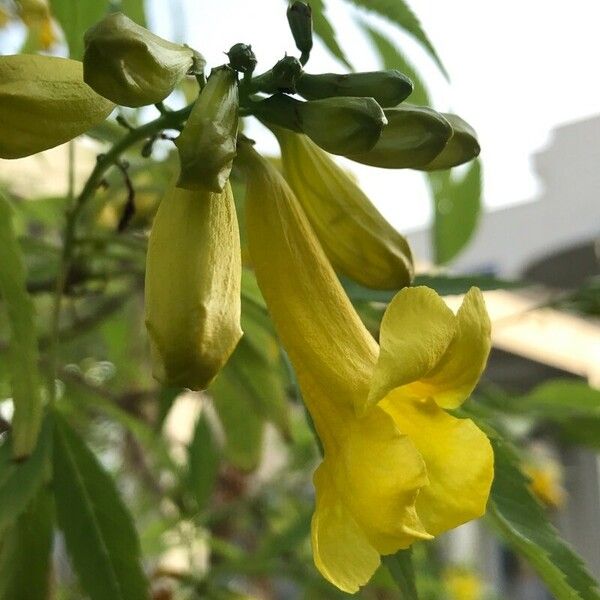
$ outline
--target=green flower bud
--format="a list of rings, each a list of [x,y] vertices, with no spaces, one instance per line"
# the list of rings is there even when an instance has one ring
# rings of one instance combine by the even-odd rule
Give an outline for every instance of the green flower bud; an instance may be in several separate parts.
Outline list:
[[[253,113],[267,123],[280,126],[308,136],[319,146],[332,154],[343,155],[350,155],[371,150],[381,135],[387,122],[384,112],[376,101],[371,98],[348,98],[342,97],[303,102],[279,93],[253,105]]]
[[[383,107],[393,107],[405,100],[413,91],[412,81],[398,70],[386,70],[386,71],[340,74],[328,73],[316,75],[303,73],[298,80],[296,85],[298,93],[308,100],[313,100],[338,96],[365,97],[372,97]]]
[[[422,170],[431,171],[451,168],[467,162],[477,157],[480,152],[480,148],[477,138],[476,133],[472,127],[457,115],[443,113],[443,115],[452,127],[453,131],[452,136],[442,151],[429,163],[422,168]]]
[[[188,47],[167,41],[137,24],[121,13],[112,13],[88,30],[84,37],[85,46],[84,59],[84,80],[98,93],[122,106],[137,107],[157,103],[165,99],[190,71],[201,72],[205,63],[200,55]]]
[[[34,154],[59,145],[72,139],[104,121],[114,108],[115,104],[95,93],[83,80],[83,71],[81,62],[69,59],[37,55],[12,55],[0,57],[0,158],[14,159]]]
[[[397,107],[383,110],[389,122],[377,142],[369,151],[347,156],[352,160],[372,166],[392,169],[409,168],[421,168],[431,162],[443,149],[452,135],[452,128],[447,120],[440,114],[430,108],[407,105],[402,105]]]
[[[282,59],[270,70],[256,77],[252,81],[251,91],[260,92],[271,94],[275,94],[280,92],[287,93],[296,93],[296,83],[302,72],[302,65],[294,56],[287,56]]]
[[[283,170],[286,179],[304,210],[328,258],[336,270],[367,287],[377,289],[399,289],[410,284],[414,273],[411,251],[406,239],[387,222],[360,188],[332,158],[305,136],[280,128],[273,128],[281,147]]]
[[[145,318],[150,340],[154,376],[165,385],[185,387],[196,390],[205,389],[228,360],[242,335],[240,324],[241,300],[241,266],[239,232],[231,188],[227,183],[224,192],[217,194],[206,191],[194,192],[175,187],[170,190],[162,201],[155,217],[149,241],[146,269],[145,290]]]
[[[236,151],[236,141],[238,126],[238,110],[239,102],[236,72],[227,65],[213,70],[206,85],[196,101],[183,131],[175,143],[179,151],[181,170],[178,186],[189,190],[204,189],[216,192],[222,191],[229,177]]]
[[[313,29],[311,8],[307,3],[297,0],[290,4],[287,11],[287,18],[296,46],[302,54],[301,63],[305,64],[312,49],[313,43],[312,29]]]
[[[252,73],[256,67],[257,61],[254,53],[250,45],[239,43],[231,47],[231,48],[227,53],[229,60],[229,65],[234,69],[242,73]]]

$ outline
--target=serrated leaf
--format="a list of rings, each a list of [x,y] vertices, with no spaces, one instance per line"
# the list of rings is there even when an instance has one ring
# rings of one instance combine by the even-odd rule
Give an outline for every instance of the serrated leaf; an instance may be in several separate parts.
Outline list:
[[[365,22],[359,23],[375,47],[381,59],[382,65],[385,69],[398,69],[412,80],[414,87],[412,94],[410,96],[410,103],[417,105],[428,106],[431,104],[428,91],[424,83],[413,66],[395,44],[386,36]]]
[[[24,512],[2,535],[0,546],[0,600],[46,600],[50,594],[50,572],[51,562],[50,558],[53,529],[53,516],[52,495],[48,489],[42,488],[29,504],[24,505]]]
[[[140,545],[132,520],[115,487],[113,480],[103,469],[94,455],[80,438],[59,415],[55,413],[54,476],[54,486],[58,523],[64,534],[68,551],[83,588],[92,600],[148,600],[148,585],[141,566]]]
[[[40,433],[36,447],[32,455],[26,461],[15,463],[11,458],[9,438],[0,447],[0,534],[12,522],[18,518],[32,500],[43,482],[48,470],[52,444],[52,425],[50,419],[46,418]]]
[[[310,4],[312,9],[313,23],[314,30],[316,34],[323,42],[329,51],[341,62],[349,69],[353,70],[352,66],[348,60],[344,52],[338,43],[335,31],[326,15],[326,9],[324,0],[311,0]]]
[[[14,458],[20,459],[29,455],[35,447],[42,420],[42,401],[38,368],[38,350],[34,319],[34,307],[26,288],[26,273],[22,255],[12,224],[12,209],[7,200],[0,193],[0,246],[2,254],[2,260],[0,264],[0,298],[8,315],[10,331],[10,341],[7,355],[11,373],[12,394],[14,409],[12,421],[12,449]]]
[[[375,13],[391,21],[416,39],[423,47],[427,51],[444,75],[448,78],[448,74],[441,60],[431,42],[423,29],[419,20],[408,4],[405,0],[347,0],[353,4],[370,12]]]
[[[107,0],[95,0],[91,1],[75,0],[51,0],[50,2],[52,13],[59,23],[64,33],[69,50],[70,57],[76,59],[81,59],[83,55],[84,45],[83,37],[86,30],[102,18],[108,11],[110,4]]]
[[[451,171],[441,171],[429,173],[428,177],[434,202],[433,244],[436,264],[444,264],[456,257],[472,238],[477,226],[481,210],[482,179],[481,174],[481,165],[479,160],[475,160],[468,166],[465,174],[455,179]]]
[[[201,510],[206,506],[215,484],[219,465],[219,453],[213,433],[204,413],[201,413],[197,421],[192,440],[188,448],[188,463],[187,488],[193,498],[196,509]]]
[[[498,436],[491,435],[495,456],[495,476],[486,518],[508,544],[529,562],[557,600],[599,600],[600,596],[597,584],[586,569],[583,562],[569,546],[560,537],[558,532],[547,519],[542,508],[528,489],[528,481],[519,468],[520,460],[514,449]]]

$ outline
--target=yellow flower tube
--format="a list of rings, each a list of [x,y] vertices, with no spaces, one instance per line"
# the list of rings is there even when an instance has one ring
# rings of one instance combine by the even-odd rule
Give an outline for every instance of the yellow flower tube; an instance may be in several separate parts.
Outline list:
[[[387,222],[360,188],[330,157],[307,137],[281,128],[272,128],[281,146],[283,167],[286,179],[302,206],[327,256],[336,270],[365,286],[376,289],[399,289],[410,284],[414,275],[411,251],[406,239]]]
[[[145,296],[146,324],[150,339],[154,375],[160,381],[169,385],[185,387],[196,390],[205,389],[227,361],[242,335],[240,324],[241,260],[239,234],[233,196],[228,182],[223,192],[193,191],[172,187],[161,203],[154,221],[149,242],[146,269]]]
[[[489,323],[479,290],[471,290],[457,316],[428,288],[406,288],[393,299],[383,321],[381,350],[366,331],[341,286],[296,197],[275,168],[244,143],[238,146],[238,155],[247,173],[246,214],[249,246],[256,275],[281,340],[294,367],[304,399],[324,448],[324,459],[315,473],[316,507],[312,523],[312,541],[315,564],[325,578],[346,592],[353,593],[368,581],[380,563],[380,558],[484,514],[493,474],[493,455],[488,439],[470,420],[457,419],[443,410],[438,401],[456,405],[468,395],[481,374],[489,349]]]

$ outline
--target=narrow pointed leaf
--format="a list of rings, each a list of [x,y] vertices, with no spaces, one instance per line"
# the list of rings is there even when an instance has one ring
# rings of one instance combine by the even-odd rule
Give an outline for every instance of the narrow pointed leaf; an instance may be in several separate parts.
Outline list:
[[[548,520],[542,508],[529,491],[527,478],[521,472],[519,466],[519,457],[511,446],[496,435],[491,438],[495,454],[495,478],[488,508],[487,519],[497,532],[516,552],[527,560],[548,587],[553,597],[559,600],[600,600],[600,592],[596,582],[588,572],[583,562],[569,546],[560,537],[558,532]]]
[[[52,442],[52,426],[50,420],[46,419],[33,454],[27,460],[20,462],[15,462],[11,459],[10,444],[9,438],[0,448],[0,534],[9,524],[17,519],[27,507],[42,484],[48,469]]]
[[[434,201],[434,222],[433,239],[435,260],[437,264],[444,264],[449,262],[461,252],[474,235],[478,223],[481,210],[482,178],[480,161],[476,160],[470,164],[465,174],[458,179],[453,178],[450,171],[435,172],[428,175]]]
[[[383,557],[383,562],[387,568],[400,591],[402,600],[418,600],[418,597],[415,580],[415,574],[412,559],[412,552],[409,548],[408,550],[402,550],[392,555]]]
[[[115,487],[113,480],[103,469],[94,455],[80,438],[57,413],[55,419],[54,485],[58,523],[64,534],[68,551],[82,586],[91,600],[148,600],[148,585],[141,567],[140,545],[132,520]]]
[[[325,11],[325,5],[324,0],[311,0],[310,4],[312,9],[312,13],[314,32],[322,41],[330,52],[341,62],[352,71],[352,66],[348,60],[343,50],[340,46],[337,39],[335,31],[328,18]]]
[[[0,307],[7,313],[10,332],[8,359],[10,367],[14,413],[12,421],[12,448],[13,458],[20,459],[29,455],[35,447],[42,420],[42,403],[38,365],[38,350],[34,319],[34,307],[26,288],[26,271],[21,251],[12,224],[12,209],[7,200],[0,194],[0,246],[2,254],[0,266]]]
[[[205,507],[209,499],[216,480],[219,464],[219,453],[212,430],[203,412],[197,420],[193,438],[188,448],[188,470],[187,487],[197,509],[201,510]]]
[[[401,28],[417,40],[428,53],[440,69],[444,75],[448,78],[448,74],[440,58],[428,37],[423,29],[419,20],[408,4],[405,0],[347,0],[351,3],[370,12],[377,14],[387,19]]]
[[[0,543],[0,600],[45,600],[49,598],[52,536],[53,532],[53,509],[52,496],[48,488],[42,488],[29,505],[25,505],[23,514],[2,535]]]

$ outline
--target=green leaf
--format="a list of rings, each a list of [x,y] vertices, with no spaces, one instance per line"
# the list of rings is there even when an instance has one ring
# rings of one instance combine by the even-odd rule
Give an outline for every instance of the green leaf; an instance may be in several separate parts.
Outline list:
[[[399,551],[397,553],[383,557],[383,562],[388,569],[392,577],[396,583],[400,591],[403,600],[418,600],[418,597],[415,580],[415,574],[412,561],[412,551],[408,549]]]
[[[45,600],[50,597],[50,572],[51,562],[50,557],[53,533],[53,514],[52,495],[48,489],[42,488],[30,504],[24,506],[24,512],[2,535],[0,546],[0,600]]]
[[[404,0],[347,0],[353,4],[368,11],[375,13],[391,21],[416,39],[424,48],[429,54],[438,66],[444,75],[448,78],[448,74],[439,57],[436,51],[422,27],[416,15]]]
[[[429,181],[434,201],[434,216],[433,241],[436,264],[444,264],[456,257],[472,238],[478,224],[481,208],[482,181],[481,174],[481,165],[479,160],[475,160],[468,167],[466,173],[458,179],[454,178],[451,171],[441,171],[428,174]]]
[[[17,519],[26,508],[42,484],[48,471],[52,442],[52,425],[50,419],[46,418],[40,433],[36,447],[33,453],[27,460],[17,463],[11,460],[9,439],[0,448],[0,534],[9,524]]]
[[[252,470],[257,466],[261,458],[264,421],[252,408],[252,399],[243,384],[226,367],[219,375],[209,389],[210,393],[214,400],[215,406],[224,430],[226,439],[225,452],[226,457],[237,467],[244,470]]]
[[[52,12],[63,30],[69,50],[69,54],[71,58],[80,60],[83,56],[84,46],[83,36],[87,29],[103,18],[108,11],[110,4],[107,0],[51,0],[50,3]]]
[[[119,10],[128,16],[139,25],[146,28],[145,4],[144,0],[120,0]]]
[[[219,453],[213,433],[205,416],[202,412],[197,421],[193,438],[188,448],[188,468],[187,487],[193,498],[196,509],[201,510],[206,506],[214,487],[217,476],[219,464]]]
[[[582,561],[560,537],[556,530],[547,519],[543,510],[529,490],[528,481],[519,468],[520,461],[516,451],[508,443],[497,436],[492,435],[492,443],[495,455],[495,477],[488,506],[487,519],[502,537],[516,552],[527,560],[548,587],[553,596],[559,600],[599,600],[600,596],[597,584],[587,571]]]
[[[94,455],[80,438],[56,412],[55,416],[54,485],[58,522],[64,534],[68,551],[83,588],[92,600],[148,600],[148,585],[141,566],[140,545],[132,520],[115,487],[113,480],[102,468]]]
[[[317,35],[323,42],[330,52],[349,69],[353,71],[353,68],[339,44],[334,30],[326,15],[326,10],[324,0],[311,0],[310,4],[312,9],[313,24],[314,30]]]
[[[359,23],[374,45],[381,59],[383,68],[388,69],[398,69],[412,80],[414,86],[414,90],[410,96],[410,102],[415,105],[430,106],[431,103],[427,89],[423,81],[416,70],[404,55],[389,38],[365,22]]]
[[[2,254],[2,260],[0,264],[0,298],[8,315],[10,331],[10,340],[8,352],[8,361],[10,365],[14,413],[12,421],[12,439],[13,457],[19,459],[28,456],[35,447],[42,420],[42,401],[38,368],[38,350],[34,319],[34,307],[26,288],[26,274],[21,251],[12,226],[12,209],[7,200],[0,193],[0,246]]]

